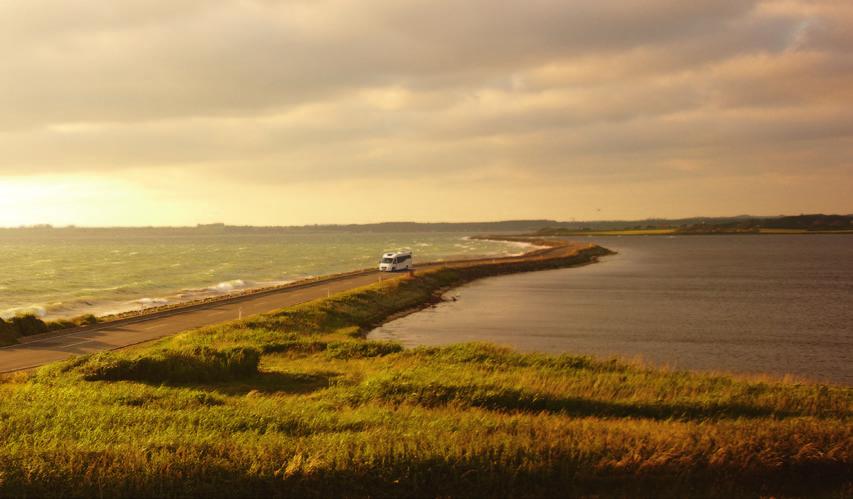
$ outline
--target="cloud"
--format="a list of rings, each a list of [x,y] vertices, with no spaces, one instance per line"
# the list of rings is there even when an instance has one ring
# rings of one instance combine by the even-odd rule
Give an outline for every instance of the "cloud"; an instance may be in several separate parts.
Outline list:
[[[370,0],[365,2],[248,0],[198,1],[131,0],[109,7],[90,0],[34,0],[0,3],[0,171],[1,176],[83,174],[138,179],[137,172],[182,172],[189,177],[264,186],[395,179],[416,181],[431,178],[490,185],[579,181],[592,183],[724,178],[823,172],[829,178],[853,178],[853,148],[853,6],[830,0],[655,0],[640,3],[623,0],[527,1]]]
[[[593,53],[610,53],[638,46],[677,42],[679,38],[712,34],[729,19],[749,9],[749,3],[741,0],[689,2],[658,0],[649,5],[610,1],[557,2],[553,1],[517,2],[345,2],[128,2],[106,12],[98,2],[40,1],[0,5],[0,19],[5,19],[2,55],[6,69],[0,79],[4,112],[2,127],[35,126],[58,121],[131,121],[193,116],[228,115],[278,109],[363,88],[401,84],[417,89],[439,87],[477,88],[521,69],[540,66],[556,58]]]

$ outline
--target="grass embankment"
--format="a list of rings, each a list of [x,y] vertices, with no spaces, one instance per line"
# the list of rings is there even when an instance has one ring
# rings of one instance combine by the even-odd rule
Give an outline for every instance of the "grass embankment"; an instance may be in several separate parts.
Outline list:
[[[17,343],[19,338],[43,333],[56,330],[65,329],[94,324],[98,322],[98,318],[91,314],[84,315],[71,319],[63,319],[52,321],[44,321],[38,317],[32,314],[21,314],[6,320],[0,318],[0,346],[10,345]]]
[[[471,344],[403,351],[397,344],[363,340],[363,332],[389,317],[433,301],[437,292],[484,275],[582,262],[577,258],[555,261],[441,270],[365,288],[239,322],[187,332],[144,347],[82,358],[7,377],[0,387],[0,496],[88,496],[191,495],[212,497],[326,495],[613,495],[850,494],[853,450],[853,390],[843,387],[746,380],[723,376],[670,371],[580,356],[521,354],[493,346]]]

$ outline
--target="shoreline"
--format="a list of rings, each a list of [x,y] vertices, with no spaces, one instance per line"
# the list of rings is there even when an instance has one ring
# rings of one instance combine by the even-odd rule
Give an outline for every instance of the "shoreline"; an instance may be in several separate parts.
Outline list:
[[[185,313],[220,305],[237,303],[241,301],[282,292],[333,283],[350,278],[369,275],[378,271],[370,268],[320,276],[294,281],[277,286],[249,289],[217,296],[147,308],[123,313],[97,317],[95,322],[73,327],[54,327],[36,334],[22,335],[6,340],[5,346],[0,346],[0,349],[67,335],[92,331]],[[453,260],[421,263],[415,268],[437,266],[468,266],[486,263],[492,264],[540,258],[551,252],[564,248],[574,247],[576,244],[566,241],[546,242],[540,239],[511,236],[470,236],[476,239],[520,243],[529,245],[532,249],[520,255]],[[45,324],[64,324],[60,321],[50,322],[40,321]],[[398,272],[388,277],[399,276]],[[584,244],[590,247],[594,245]]]
[[[105,324],[113,321],[140,317],[151,314],[204,304],[213,304],[251,296],[285,290],[303,285],[330,282],[339,278],[373,272],[375,268],[362,268],[349,271],[305,277],[288,281],[273,285],[242,288],[218,294],[181,301],[177,301],[135,310],[131,310],[97,316],[99,323]],[[446,263],[461,263],[486,259],[486,257],[478,256],[471,259],[459,259],[451,258],[447,260],[429,261],[419,265],[432,265]],[[536,245],[532,243],[523,243],[529,245],[532,249],[527,252],[509,254],[496,257],[498,259],[524,257],[530,252],[546,247]],[[495,238],[489,238],[484,240],[499,241]]]
[[[222,301],[250,296],[256,294],[273,292],[303,285],[328,281],[340,277],[372,272],[374,268],[364,268],[354,270],[328,274],[323,274],[284,281],[275,284],[255,286],[249,286],[218,293],[212,290],[222,283],[204,288],[189,290],[182,290],[179,294],[198,292],[202,294],[208,291],[212,294],[184,300],[178,300],[134,310],[97,315],[99,322],[104,322],[142,316],[148,313],[156,313],[199,304],[210,304]],[[447,260],[427,261],[420,265],[430,265],[444,263],[451,263],[480,260],[487,257],[478,255],[471,259],[462,259],[451,256]],[[546,247],[520,241],[510,241],[505,242],[523,244],[533,251]],[[495,258],[512,258],[525,256],[529,252],[523,251],[519,253],[510,253]],[[490,238],[483,240],[500,241],[502,239]],[[151,299],[155,301],[165,298],[156,297]],[[133,301],[143,300],[147,298],[141,298]],[[65,317],[56,317],[60,319]]]
[[[210,303],[217,300],[249,295],[275,289],[284,289],[294,284],[309,282],[333,276],[346,275],[356,272],[369,272],[371,267],[328,273],[308,274],[280,280],[260,280],[249,277],[238,278],[204,284],[191,288],[165,288],[153,293],[140,293],[136,298],[126,299],[117,299],[107,298],[68,304],[62,312],[51,312],[56,304],[46,303],[38,303],[8,307],[0,318],[8,320],[18,315],[33,315],[46,322],[71,320],[88,315],[95,316],[102,322],[127,318],[200,303]],[[498,258],[518,257],[538,248],[532,244],[514,241],[500,241],[508,244],[507,251],[493,257]],[[461,255],[449,254],[441,260],[428,260],[423,264],[463,261],[467,259]],[[475,255],[470,260],[491,258],[491,255]],[[463,240],[476,239],[475,237],[467,236]],[[494,242],[499,239],[486,239]]]
[[[478,277],[434,290],[431,297],[416,305],[409,309],[400,311],[386,317],[382,320],[371,326],[369,330],[363,332],[362,339],[369,339],[368,336],[373,330],[390,322],[422,311],[449,300],[445,299],[445,295],[454,290],[472,283],[481,279],[524,273],[526,271],[516,271]],[[539,268],[528,270],[534,272],[552,270],[570,269],[598,263],[598,257],[607,256],[618,254],[613,250],[596,245],[592,245],[587,248],[580,248],[577,255],[582,256],[586,250],[593,250],[592,257],[587,260],[580,261],[563,266],[548,268]],[[539,248],[547,248],[547,246],[543,246],[533,245]],[[603,250],[599,254],[598,249]]]

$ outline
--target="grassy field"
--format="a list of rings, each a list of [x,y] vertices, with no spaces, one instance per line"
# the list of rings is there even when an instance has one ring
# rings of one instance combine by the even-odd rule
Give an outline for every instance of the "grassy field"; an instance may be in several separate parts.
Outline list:
[[[404,350],[397,344],[364,340],[364,333],[389,317],[434,301],[437,292],[491,274],[583,263],[588,255],[556,261],[438,271],[361,289],[243,321],[191,331],[134,349],[85,357],[6,377],[0,385],[0,496],[196,496],[219,497],[294,496],[472,496],[777,495],[851,496],[853,469],[853,388],[661,370],[624,362],[579,356],[524,354],[485,344]]]

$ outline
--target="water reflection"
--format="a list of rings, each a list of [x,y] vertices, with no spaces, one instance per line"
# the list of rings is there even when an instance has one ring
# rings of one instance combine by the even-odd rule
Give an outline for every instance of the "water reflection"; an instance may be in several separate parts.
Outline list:
[[[719,236],[604,238],[595,241],[620,253],[599,264],[580,268],[515,275],[478,281],[453,292],[459,299],[392,322],[370,334],[372,338],[396,339],[407,345],[430,345],[471,341],[490,341],[526,351],[568,352],[639,357],[654,363],[694,369],[790,374],[853,385],[853,235],[807,236]]]

